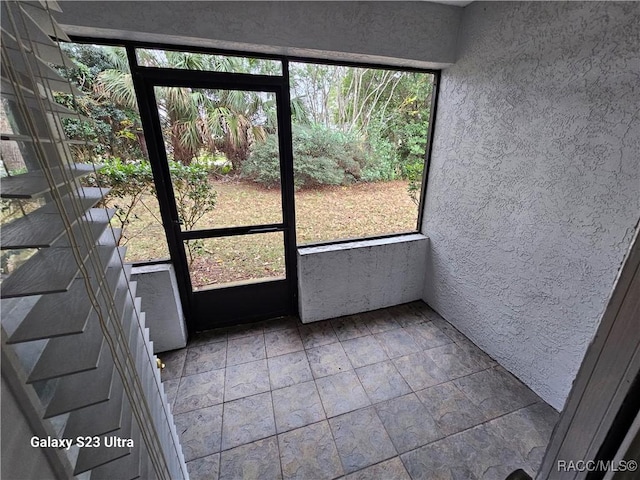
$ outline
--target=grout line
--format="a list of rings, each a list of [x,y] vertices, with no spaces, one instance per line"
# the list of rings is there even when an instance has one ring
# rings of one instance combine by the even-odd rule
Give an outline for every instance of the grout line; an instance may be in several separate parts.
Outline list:
[[[223,387],[222,385],[223,393],[223,398],[220,424],[220,451],[218,475],[219,475],[222,468],[222,456],[223,442],[224,422],[226,406],[227,402],[226,397],[227,375],[226,360],[228,349],[228,336],[227,338],[227,343],[225,351],[225,364],[223,376]]]
[[[295,323],[295,330],[302,344],[302,350],[298,350],[294,352],[289,352],[271,357],[267,357],[266,344],[266,332],[263,328],[262,332],[265,357],[236,364],[241,365],[257,361],[265,360],[267,364],[267,372],[269,384],[269,392],[271,401],[275,432],[273,436],[276,439],[281,473],[284,475],[283,468],[283,462],[280,441],[280,436],[296,430],[304,428],[324,422],[328,424],[331,434],[332,439],[337,450],[337,444],[326,408],[322,398],[319,393],[319,388],[317,384],[319,378],[315,378],[311,369],[312,379],[316,393],[320,401],[320,405],[324,414],[324,418],[318,421],[279,433],[277,430],[276,421],[275,408],[273,398],[272,374],[269,365],[269,359],[292,354],[302,351],[308,366],[311,367],[308,356],[309,350],[331,345],[338,343],[342,351],[347,358],[352,370],[356,375],[359,385],[363,390],[370,404],[332,417],[330,418],[335,418],[352,413],[358,412],[369,408],[373,408],[375,414],[382,425],[388,437],[392,438],[381,419],[376,407],[381,403],[399,398],[408,395],[413,395],[417,397],[421,405],[426,408],[425,404],[416,393],[444,384],[450,383],[472,404],[477,408],[479,408],[464,391],[452,382],[483,372],[496,369],[499,365],[492,365],[470,373],[458,377],[450,378],[446,380],[429,386],[419,390],[414,390],[404,376],[397,367],[394,360],[411,355],[418,354],[422,354],[431,349],[424,349],[394,358],[388,358],[357,368],[361,368],[386,362],[390,362],[393,367],[410,389],[409,393],[397,396],[375,403],[371,400],[370,395],[364,387],[355,367],[343,344],[347,341],[370,336],[377,345],[378,349],[387,354],[381,343],[374,335],[396,330],[400,328],[410,335],[414,341],[413,335],[410,334],[409,329],[425,323],[430,323],[447,337],[451,341],[447,345],[456,345],[461,348],[462,343],[451,337],[443,330],[426,317],[422,312],[416,310],[416,315],[424,319],[418,323],[410,323],[405,326],[398,323],[392,315],[390,320],[398,324],[398,328],[393,328],[388,330],[384,330],[375,334],[370,331],[365,321],[361,316],[353,315],[350,320],[351,324],[348,326],[357,326],[356,331],[366,330],[369,333],[350,338],[340,339],[333,323],[333,319],[329,319],[321,322],[317,322],[318,329],[326,328],[327,322],[329,326],[327,333],[331,332],[336,340],[329,343],[316,346],[307,346],[303,340],[303,336],[301,330],[306,324]],[[399,458],[404,469],[408,472],[407,467],[402,460],[401,455],[406,454],[435,443],[463,433],[480,426],[484,426],[497,419],[530,407],[540,402],[540,400],[536,400],[513,410],[502,414],[466,428],[458,432],[448,435],[442,437],[401,454],[393,444],[396,455],[382,460],[378,462],[349,473],[350,474],[362,471],[385,462],[389,461],[395,458]],[[219,456],[220,474],[222,465],[222,452],[253,443],[265,439],[271,438],[271,436],[265,437],[224,450],[222,446],[222,434],[224,427],[224,417],[225,407],[231,400],[226,400],[226,390],[227,368],[229,340],[227,336],[223,341],[227,341],[225,352],[223,383],[223,394],[222,411],[220,433],[220,450],[209,455],[217,454]],[[174,403],[177,399],[182,379],[187,376],[183,374],[176,379],[179,380]],[[262,394],[267,392],[260,392],[233,400],[238,400]],[[344,472],[345,470],[342,458],[338,452],[338,456]],[[186,353],[182,369],[183,373],[187,363]],[[246,338],[254,334],[238,337],[234,340]],[[220,342],[220,340],[216,340],[199,346]],[[333,374],[332,376],[349,371],[345,370]],[[192,459],[190,462],[199,458],[203,458],[210,455],[205,456]],[[498,435],[505,440],[503,436],[498,431]],[[299,382],[294,384],[295,385],[307,382]],[[483,365],[477,364],[478,368]],[[312,332],[316,334],[323,332]],[[326,378],[330,376],[319,377]],[[313,328],[308,329],[313,331]],[[476,364],[475,360],[472,361]]]
[[[283,470],[281,452],[280,454],[279,437],[278,428],[276,420],[275,410],[273,398],[273,392],[270,388],[269,393],[272,409],[273,420],[274,430],[274,435],[276,442],[276,446],[278,453],[278,462],[280,467],[280,471],[281,477],[284,477]],[[268,439],[269,437],[265,437]]]

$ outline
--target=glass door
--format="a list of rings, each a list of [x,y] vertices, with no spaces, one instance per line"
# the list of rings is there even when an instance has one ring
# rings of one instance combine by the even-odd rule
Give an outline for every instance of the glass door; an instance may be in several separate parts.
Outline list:
[[[163,76],[157,69],[145,69],[145,87],[151,129],[156,160],[152,162],[159,198],[170,221],[166,228],[176,272],[186,293],[191,330],[202,330],[224,325],[291,314],[297,312],[295,266],[295,234],[288,88],[282,76],[268,78],[222,73],[165,71]],[[257,175],[268,175],[271,188],[266,188],[250,181]],[[260,154],[253,154],[258,144]]]

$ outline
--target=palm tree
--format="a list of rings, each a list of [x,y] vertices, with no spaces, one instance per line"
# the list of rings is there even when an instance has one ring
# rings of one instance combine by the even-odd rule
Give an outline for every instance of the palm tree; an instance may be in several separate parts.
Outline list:
[[[223,152],[236,171],[249,154],[251,145],[256,141],[263,141],[268,133],[275,130],[275,103],[265,93],[228,90],[195,89],[180,87],[155,87],[155,93],[168,151],[173,159],[186,165],[190,163],[202,148]],[[147,66],[219,71],[252,71],[256,67],[247,59],[181,52],[141,50],[137,51],[139,64]],[[114,67],[99,73],[96,84],[96,93],[124,107],[135,108],[136,104],[132,78],[128,68],[126,55],[122,49],[105,47],[105,51]]]

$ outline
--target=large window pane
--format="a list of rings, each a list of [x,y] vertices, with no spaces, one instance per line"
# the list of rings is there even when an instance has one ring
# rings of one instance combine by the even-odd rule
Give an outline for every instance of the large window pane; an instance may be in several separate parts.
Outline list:
[[[416,230],[429,124],[433,76],[425,73],[300,63],[291,63],[290,70],[297,236],[299,244],[402,233]]]
[[[276,101],[274,93],[229,90],[163,87],[154,87],[176,203],[183,231],[278,223],[282,222],[280,163],[277,129]],[[244,177],[258,171],[267,185],[262,186],[246,181]],[[259,144],[264,155],[251,155],[252,150]]]

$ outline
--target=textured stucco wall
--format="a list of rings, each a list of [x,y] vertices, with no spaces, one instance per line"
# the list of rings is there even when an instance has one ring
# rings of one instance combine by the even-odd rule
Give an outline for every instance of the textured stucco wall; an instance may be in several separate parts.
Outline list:
[[[423,2],[244,2],[181,1],[127,2],[60,1],[64,13],[56,16],[60,23],[75,27],[67,30],[76,34],[194,45],[282,54],[440,68],[455,61],[456,38],[462,11],[461,7]]]
[[[556,408],[562,408],[586,349],[593,336],[640,213],[640,3],[543,2],[511,3],[481,3],[466,6],[463,18],[457,63],[443,72],[425,214],[424,233],[430,237],[424,300]]]
[[[365,240],[336,245],[300,248],[298,254],[299,310],[301,320],[305,323],[387,307],[420,299],[424,285],[425,261],[428,239],[422,235],[416,234],[399,237],[375,240]]]

